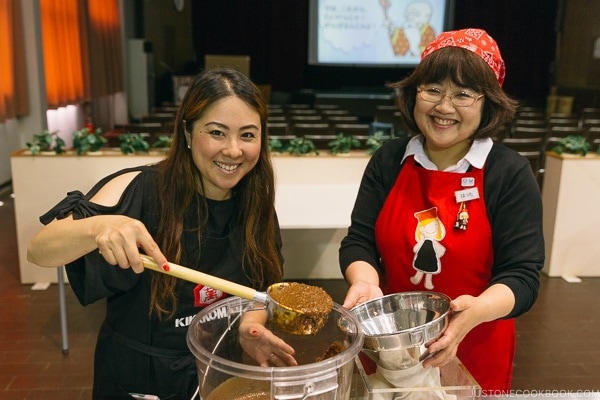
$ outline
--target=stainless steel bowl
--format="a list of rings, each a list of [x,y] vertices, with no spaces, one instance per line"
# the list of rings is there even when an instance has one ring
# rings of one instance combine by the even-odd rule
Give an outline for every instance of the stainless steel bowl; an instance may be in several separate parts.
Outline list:
[[[392,294],[377,298],[354,307],[351,311],[358,319],[365,335],[362,351],[380,366],[386,369],[396,370],[410,368],[420,363],[430,355],[427,349],[428,344],[442,335],[448,325],[450,312],[450,298],[443,294],[435,292],[416,291]]]

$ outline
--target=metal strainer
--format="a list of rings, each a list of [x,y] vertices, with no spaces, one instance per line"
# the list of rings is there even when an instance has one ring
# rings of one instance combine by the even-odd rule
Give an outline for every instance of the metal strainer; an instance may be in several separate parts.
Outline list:
[[[429,354],[426,345],[441,336],[447,327],[449,321],[450,307],[450,298],[443,294],[435,292],[415,291],[417,292],[405,292],[387,295],[361,304],[350,310],[360,322],[365,336],[362,352],[383,368],[392,370],[405,369],[412,367],[422,362]]]

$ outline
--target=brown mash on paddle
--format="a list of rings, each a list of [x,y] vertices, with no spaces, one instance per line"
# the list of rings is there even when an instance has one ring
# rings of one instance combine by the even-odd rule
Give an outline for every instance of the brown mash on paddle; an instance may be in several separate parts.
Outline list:
[[[334,304],[330,295],[322,288],[310,285],[294,282],[280,284],[274,285],[269,288],[268,294],[273,301],[280,306],[273,309],[273,321],[277,326],[284,327],[287,331],[297,334],[314,334],[325,324],[332,309]]]

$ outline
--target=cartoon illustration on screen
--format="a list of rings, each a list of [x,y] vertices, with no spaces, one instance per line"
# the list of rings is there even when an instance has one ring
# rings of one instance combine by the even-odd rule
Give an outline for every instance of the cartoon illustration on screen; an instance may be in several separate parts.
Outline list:
[[[419,57],[424,49],[436,36],[436,32],[430,24],[430,21],[433,10],[432,5],[425,1],[415,1],[408,3],[405,9],[404,22],[396,27],[389,17],[388,12],[391,5],[390,0],[378,0],[383,10],[385,22],[390,37],[390,41],[395,55],[400,56],[404,56]]]

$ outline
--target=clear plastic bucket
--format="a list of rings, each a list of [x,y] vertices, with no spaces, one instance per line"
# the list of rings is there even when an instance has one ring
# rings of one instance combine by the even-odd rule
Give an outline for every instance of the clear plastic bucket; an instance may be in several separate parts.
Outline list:
[[[295,357],[299,365],[291,367],[260,367],[243,351],[239,343],[238,329],[241,318],[244,313],[255,308],[254,302],[236,297],[232,297],[207,307],[197,314],[191,322],[187,336],[188,347],[196,358],[200,393],[202,400],[224,399],[231,400],[264,400],[277,399],[338,400],[349,399],[354,365],[354,358],[361,350],[363,343],[363,335],[359,322],[353,314],[336,303],[326,323],[315,335],[293,335],[279,330],[271,326],[267,326],[274,334],[280,337],[293,347],[296,352]],[[342,345],[343,350],[331,357],[318,361],[334,343]]]

